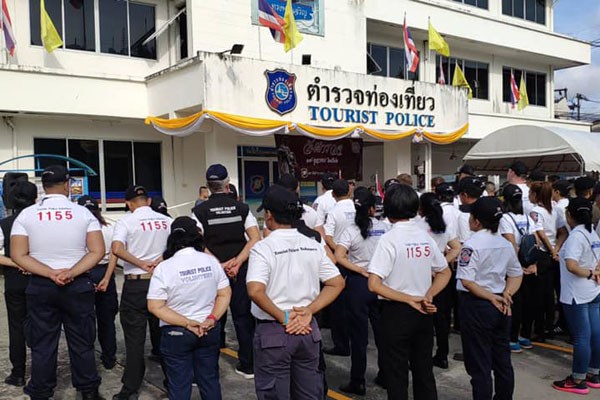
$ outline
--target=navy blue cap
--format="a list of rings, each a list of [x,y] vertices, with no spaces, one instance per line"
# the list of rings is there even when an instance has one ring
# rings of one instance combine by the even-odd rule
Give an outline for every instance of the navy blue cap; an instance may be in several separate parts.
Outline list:
[[[226,168],[226,167],[221,164],[214,164],[210,166],[209,167],[206,172],[206,177],[207,181],[220,181],[226,179],[228,176],[228,172]]]
[[[133,185],[129,187],[125,193],[125,199],[126,201],[130,201],[137,197],[143,196],[148,197],[148,193],[145,187],[140,185]]]
[[[70,178],[69,172],[65,166],[59,165],[53,165],[48,167],[43,171],[41,175],[41,179],[43,184],[55,184],[67,182]]]
[[[257,209],[257,211],[267,210],[279,213],[293,213],[295,214],[302,209],[302,204],[299,199],[298,194],[281,186],[276,184],[269,187],[263,197],[261,205]]]
[[[78,204],[87,208],[90,210],[99,210],[99,205],[97,201],[89,195],[84,195],[86,196],[82,196],[77,199]]]

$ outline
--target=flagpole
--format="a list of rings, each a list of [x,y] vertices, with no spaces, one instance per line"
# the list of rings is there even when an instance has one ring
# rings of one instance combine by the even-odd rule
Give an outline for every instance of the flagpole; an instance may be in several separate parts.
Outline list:
[[[261,29],[260,25],[257,26],[258,40],[258,45],[259,55],[259,59],[262,60],[262,51],[261,34]]]

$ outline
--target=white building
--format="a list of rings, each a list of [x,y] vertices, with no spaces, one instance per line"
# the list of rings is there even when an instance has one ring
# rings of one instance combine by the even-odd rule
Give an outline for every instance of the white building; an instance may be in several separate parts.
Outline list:
[[[89,190],[106,203],[120,203],[126,186],[134,181],[162,194],[171,205],[194,200],[208,164],[220,162],[227,166],[234,183],[239,187],[247,168],[263,169],[272,176],[275,161],[271,155],[248,156],[243,146],[275,147],[273,135],[258,138],[233,132],[215,123],[207,124],[196,134],[182,138],[164,135],[143,123],[147,115],[180,118],[207,109],[254,117],[282,119],[265,107],[265,69],[282,68],[294,71],[300,80],[319,75],[353,83],[378,84],[380,90],[397,85],[397,77],[403,77],[402,23],[405,17],[421,56],[417,81],[434,83],[438,81],[441,60],[446,82],[451,82],[455,59],[460,63],[475,94],[469,102],[469,132],[459,141],[448,146],[412,144],[410,138],[390,142],[365,141],[363,157],[363,183],[373,185],[372,174],[387,178],[402,172],[415,173],[415,167],[431,159],[424,169],[429,175],[451,175],[474,142],[499,129],[524,124],[561,127],[589,131],[589,124],[554,119],[554,70],[590,64],[591,45],[553,32],[552,0],[296,0],[304,40],[292,53],[285,53],[266,28],[257,26],[257,0],[45,0],[47,9],[66,45],[50,54],[46,52],[39,37],[39,0],[7,0],[17,44],[15,57],[2,53],[0,109],[0,161],[35,154],[60,154],[76,158],[97,170],[100,176],[90,178]],[[521,112],[511,107],[508,89],[511,68],[518,83],[524,70],[531,105]],[[427,48],[428,18],[450,44],[452,60],[442,59]],[[1,165],[0,170],[36,168],[30,157]],[[368,54],[380,65],[382,78],[368,77]],[[242,55],[217,55],[235,44],[244,44]],[[292,122],[309,123],[306,111],[291,113]],[[167,28],[147,45],[140,44],[156,29]],[[284,0],[268,0],[275,5],[285,5]],[[336,126],[322,121],[316,125]]]

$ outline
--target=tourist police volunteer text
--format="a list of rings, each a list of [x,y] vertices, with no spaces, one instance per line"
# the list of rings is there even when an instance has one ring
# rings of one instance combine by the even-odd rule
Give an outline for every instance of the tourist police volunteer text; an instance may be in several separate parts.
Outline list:
[[[329,107],[309,106],[310,118],[311,121],[319,121],[326,122],[333,121],[342,123],[375,124],[379,124],[379,112],[375,111]],[[385,112],[385,125],[408,126],[426,128],[431,128],[435,126],[434,115],[426,114],[399,113],[389,112]]]

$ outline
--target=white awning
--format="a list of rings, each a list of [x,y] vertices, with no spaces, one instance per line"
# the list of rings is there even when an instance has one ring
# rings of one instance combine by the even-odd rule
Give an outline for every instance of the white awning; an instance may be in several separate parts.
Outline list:
[[[506,171],[509,165],[516,160],[521,160],[531,169],[539,169],[547,173],[566,172],[579,173],[585,171],[600,171],[600,134],[592,132],[585,132],[553,127],[541,127],[526,125],[517,125],[501,129],[492,133],[481,140],[465,155],[464,160],[483,173]]]
[[[147,43],[161,35],[162,33],[166,31],[171,24],[184,12],[187,11],[185,7],[181,9],[181,10],[165,23],[151,35],[147,38],[146,38],[142,44],[142,45],[146,45]]]

